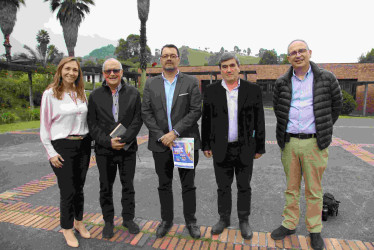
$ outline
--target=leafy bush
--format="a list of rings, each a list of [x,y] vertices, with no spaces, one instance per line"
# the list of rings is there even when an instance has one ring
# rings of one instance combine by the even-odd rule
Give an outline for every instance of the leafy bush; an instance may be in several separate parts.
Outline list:
[[[38,108],[33,109],[27,108],[18,108],[14,109],[0,109],[0,124],[7,123],[12,123],[22,121],[33,121],[40,120],[40,109]]]
[[[30,121],[39,120],[40,118],[40,109],[16,109],[15,112],[20,119],[20,120],[25,121]]]
[[[12,123],[19,120],[19,117],[15,114],[9,111],[7,112],[5,112],[1,114],[0,118],[1,123]]]
[[[342,110],[341,114],[345,115],[349,115],[352,112],[357,108],[357,103],[354,99],[352,95],[351,95],[347,92],[344,90],[342,90],[343,100]]]
[[[0,78],[0,108],[10,108],[23,107],[25,108],[29,106],[29,89],[30,85],[27,73],[18,73],[10,71],[4,72],[3,70],[0,75],[4,76]],[[52,81],[53,77],[49,74],[39,74],[35,73],[32,75],[33,85],[32,83],[33,97],[33,101],[34,105],[39,106],[41,101],[42,94],[46,88],[48,84]]]

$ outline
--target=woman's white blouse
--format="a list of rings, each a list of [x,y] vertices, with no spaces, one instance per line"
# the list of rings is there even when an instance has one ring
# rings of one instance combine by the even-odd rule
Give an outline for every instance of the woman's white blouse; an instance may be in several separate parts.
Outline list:
[[[58,154],[52,146],[51,141],[64,138],[70,135],[84,135],[88,133],[88,127],[86,118],[87,116],[87,106],[86,102],[82,102],[80,99],[76,98],[77,103],[75,103],[71,97],[65,92],[61,101],[54,97],[53,94],[52,88],[45,90],[42,97],[40,113],[40,138],[47,152],[48,160]]]

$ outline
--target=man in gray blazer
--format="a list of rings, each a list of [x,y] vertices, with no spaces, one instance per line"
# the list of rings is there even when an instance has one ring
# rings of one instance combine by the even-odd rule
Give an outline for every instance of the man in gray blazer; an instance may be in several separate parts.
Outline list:
[[[149,131],[148,149],[152,151],[155,164],[155,168],[159,181],[158,191],[161,207],[161,217],[162,221],[157,230],[155,235],[159,238],[165,236],[173,224],[173,199],[172,186],[174,163],[171,149],[174,140],[178,137],[185,137],[194,138],[194,169],[178,169],[182,188],[183,210],[187,229],[193,238],[200,238],[200,229],[197,227],[195,214],[196,210],[196,188],[194,184],[195,173],[195,169],[198,162],[198,150],[201,146],[200,135],[197,122],[201,115],[201,96],[199,88],[198,80],[194,77],[179,72],[178,67],[180,60],[180,54],[178,49],[175,45],[169,44],[163,47],[161,51],[161,64],[163,68],[162,75],[147,79],[143,93],[143,99],[141,111],[143,120]]]

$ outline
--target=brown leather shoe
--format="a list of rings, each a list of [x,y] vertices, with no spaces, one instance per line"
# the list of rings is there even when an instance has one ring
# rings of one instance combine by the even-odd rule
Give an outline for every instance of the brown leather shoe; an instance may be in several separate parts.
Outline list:
[[[79,246],[78,240],[76,238],[72,229],[63,229],[62,231],[65,238],[66,242],[68,246],[73,247],[75,248]]]

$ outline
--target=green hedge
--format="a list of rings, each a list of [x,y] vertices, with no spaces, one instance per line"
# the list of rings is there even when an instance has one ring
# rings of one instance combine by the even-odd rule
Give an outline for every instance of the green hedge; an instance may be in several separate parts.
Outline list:
[[[38,108],[32,109],[26,108],[18,108],[14,109],[7,109],[9,110],[1,109],[0,112],[0,124],[11,123],[23,121],[31,121],[40,120],[40,109]]]

